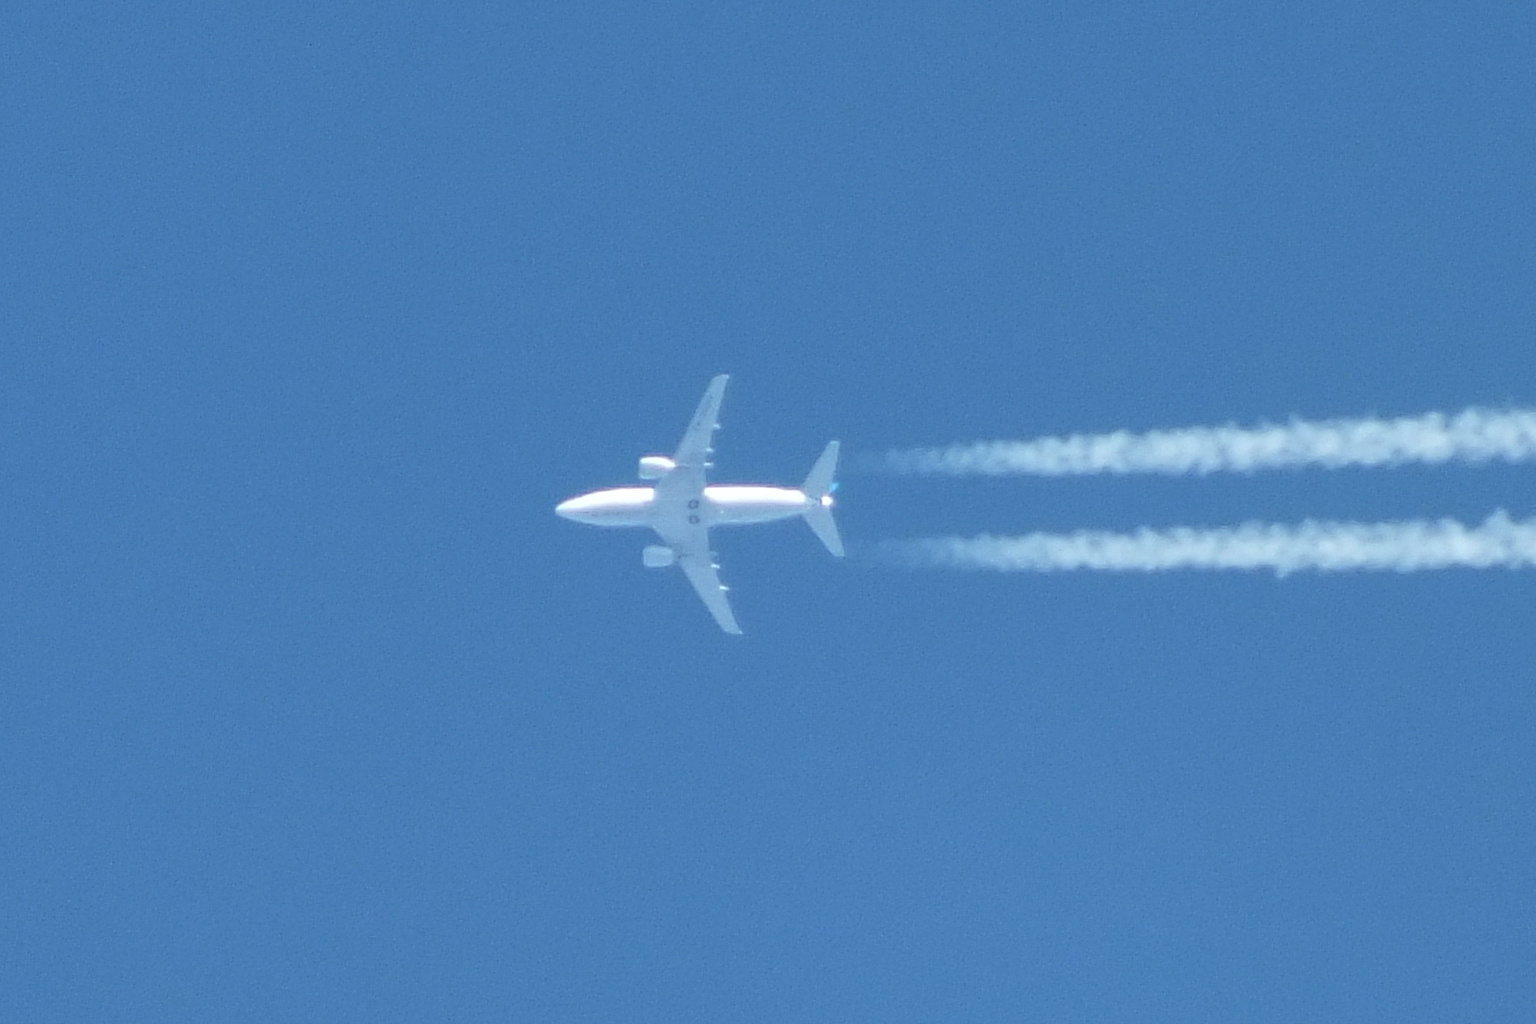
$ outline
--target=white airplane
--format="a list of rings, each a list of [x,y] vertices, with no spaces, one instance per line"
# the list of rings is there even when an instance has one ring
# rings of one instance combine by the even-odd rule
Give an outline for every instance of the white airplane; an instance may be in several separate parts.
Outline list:
[[[801,516],[833,556],[843,557],[844,550],[832,516],[834,475],[840,442],[830,441],[799,489],[757,485],[706,485],[706,476],[723,393],[729,377],[723,374],[712,379],[673,457],[651,455],[640,458],[638,476],[655,486],[610,488],[583,494],[559,504],[554,511],[564,518],[593,525],[613,527],[647,527],[654,530],[665,544],[644,547],[642,564],[653,569],[678,564],[722,630],[731,634],[741,634],[717,572],[719,567],[709,546],[710,527],[754,524]]]

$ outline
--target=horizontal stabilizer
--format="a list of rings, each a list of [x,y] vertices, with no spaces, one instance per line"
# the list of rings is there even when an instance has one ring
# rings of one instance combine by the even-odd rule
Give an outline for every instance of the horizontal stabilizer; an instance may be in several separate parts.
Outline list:
[[[811,499],[818,500],[832,491],[839,451],[839,442],[835,440],[829,443],[808,474],[802,486],[802,492]]]
[[[836,557],[843,557],[845,553],[832,513],[829,497],[824,503],[819,503],[808,508],[804,516],[807,523],[831,554]]]
[[[832,514],[833,500],[831,493],[835,485],[834,480],[839,450],[839,442],[835,440],[829,443],[808,474],[802,487],[802,491],[810,502],[804,514],[807,523],[831,554],[837,557],[844,557],[844,549]]]

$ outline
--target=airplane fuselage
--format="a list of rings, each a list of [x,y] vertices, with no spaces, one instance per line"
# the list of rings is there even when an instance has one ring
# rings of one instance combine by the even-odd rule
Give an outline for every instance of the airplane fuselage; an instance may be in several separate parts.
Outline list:
[[[816,502],[798,489],[756,485],[710,485],[703,488],[702,497],[672,507],[658,501],[653,487],[618,487],[590,492],[561,503],[556,509],[557,514],[570,520],[604,527],[652,527],[662,518],[679,517],[690,523],[708,527],[755,524],[802,516]]]
[[[764,523],[801,517],[832,556],[843,557],[844,549],[833,518],[835,475],[840,443],[830,440],[798,489],[778,486],[707,484],[720,405],[728,376],[713,377],[672,456],[650,454],[639,458],[636,471],[640,480],[654,483],[590,491],[560,503],[554,511],[562,518],[595,526],[652,529],[662,543],[647,544],[640,553],[642,565],[653,570],[677,566],[723,632],[741,634],[719,573],[717,558],[710,541],[710,528]]]

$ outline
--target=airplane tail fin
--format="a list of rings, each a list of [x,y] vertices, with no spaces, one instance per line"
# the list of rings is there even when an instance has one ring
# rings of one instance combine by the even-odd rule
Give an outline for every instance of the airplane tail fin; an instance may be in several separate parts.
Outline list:
[[[844,549],[832,513],[833,502],[832,493],[835,487],[834,478],[840,443],[834,440],[829,443],[808,474],[802,487],[802,491],[810,501],[803,516],[807,523],[831,554],[837,557],[844,557]]]

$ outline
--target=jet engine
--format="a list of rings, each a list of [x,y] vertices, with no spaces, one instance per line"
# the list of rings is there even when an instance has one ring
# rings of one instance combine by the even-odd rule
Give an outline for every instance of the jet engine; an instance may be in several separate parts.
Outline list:
[[[639,460],[638,473],[639,478],[643,480],[656,480],[664,477],[676,467],[672,459],[662,456],[644,456]]]
[[[677,559],[674,550],[669,547],[660,545],[647,545],[642,552],[642,560],[645,567],[650,568],[664,568],[674,564]]]

